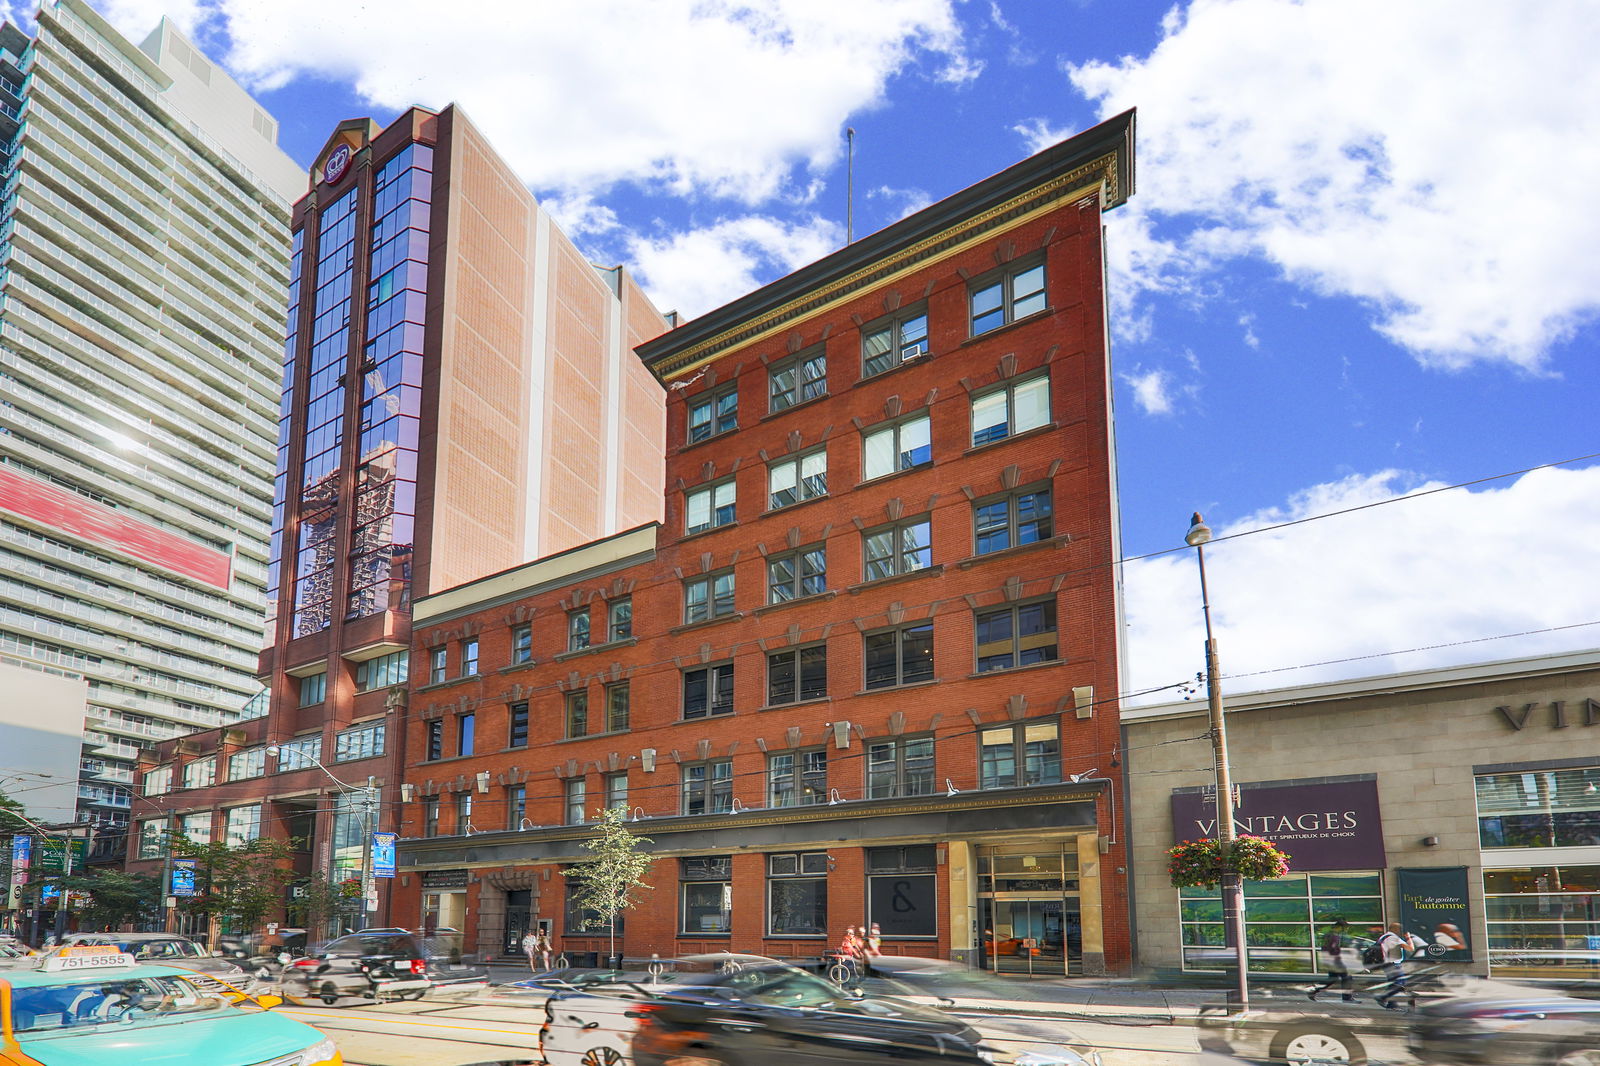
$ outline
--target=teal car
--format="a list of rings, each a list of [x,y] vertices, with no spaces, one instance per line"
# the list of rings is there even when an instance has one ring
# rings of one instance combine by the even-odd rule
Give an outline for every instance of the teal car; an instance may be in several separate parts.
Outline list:
[[[331,1039],[311,1027],[270,1011],[276,997],[252,998],[208,976],[172,967],[136,964],[127,954],[79,948],[46,959],[38,970],[0,970],[0,1064],[7,1066],[235,1066],[342,1066],[342,1057]]]

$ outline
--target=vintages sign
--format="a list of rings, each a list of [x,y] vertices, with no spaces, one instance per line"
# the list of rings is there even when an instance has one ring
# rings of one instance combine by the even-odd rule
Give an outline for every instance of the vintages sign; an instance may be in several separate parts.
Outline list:
[[[1292,870],[1331,870],[1382,869],[1386,864],[1377,784],[1374,777],[1303,782],[1277,782],[1239,785],[1235,816],[1235,832],[1266,838],[1291,856]],[[1191,788],[1174,790],[1171,799],[1175,843],[1214,836],[1218,825],[1214,789]]]

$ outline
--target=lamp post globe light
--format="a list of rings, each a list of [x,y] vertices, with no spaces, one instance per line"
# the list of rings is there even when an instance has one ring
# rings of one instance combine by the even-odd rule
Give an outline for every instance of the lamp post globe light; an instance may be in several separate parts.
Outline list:
[[[340,790],[342,796],[348,799],[359,794],[359,813],[362,835],[361,858],[361,904],[362,924],[366,926],[368,913],[377,909],[376,883],[372,870],[372,847],[379,788],[374,777],[369,775],[365,786],[353,786],[334,775],[317,757],[303,751],[296,751],[295,757],[321,770]],[[281,758],[283,751],[282,745],[272,744],[265,748],[266,753],[280,760],[277,769],[283,773]],[[333,853],[330,847],[328,874],[333,875]]]
[[[1217,817],[1216,839],[1223,854],[1229,852],[1235,839],[1234,797],[1226,733],[1217,644],[1213,634],[1206,576],[1204,545],[1212,539],[1212,533],[1199,512],[1194,512],[1185,542],[1195,548],[1199,571],[1205,632],[1206,672],[1210,734],[1213,748]],[[1241,1011],[1249,1008],[1248,959],[1244,925],[1242,879],[1238,871],[1224,870],[1221,880],[1225,937],[1235,948],[1237,982],[1229,997],[1231,1005]]]

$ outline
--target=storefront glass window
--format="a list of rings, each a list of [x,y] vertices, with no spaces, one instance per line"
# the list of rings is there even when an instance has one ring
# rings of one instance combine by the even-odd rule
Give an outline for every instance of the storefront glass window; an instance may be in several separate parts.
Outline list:
[[[1484,870],[1484,885],[1490,967],[1493,975],[1567,980],[1600,978],[1600,865],[1563,865]]]
[[[681,858],[682,930],[685,935],[721,935],[730,932],[732,895],[731,876],[731,858],[725,857]]]
[[[1481,848],[1575,847],[1600,845],[1600,767],[1561,770],[1480,775],[1475,779]]]
[[[1293,874],[1275,880],[1245,883],[1246,942],[1252,972],[1318,973],[1315,945],[1334,919],[1343,917],[1357,936],[1384,923],[1381,874],[1374,873],[1346,874]],[[1180,910],[1184,968],[1194,970],[1221,970],[1233,965],[1234,949],[1225,945],[1221,897],[1217,889],[1180,889]]]
[[[874,848],[867,851],[869,921],[878,923],[885,937],[932,937],[937,935],[936,847],[929,845]]]

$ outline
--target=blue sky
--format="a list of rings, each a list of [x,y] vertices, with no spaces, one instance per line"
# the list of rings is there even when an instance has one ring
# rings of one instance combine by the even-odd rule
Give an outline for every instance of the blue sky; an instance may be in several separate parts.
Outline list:
[[[104,0],[108,15],[135,38],[169,13],[281,119],[283,148],[306,165],[338,119],[460,102],[593,260],[630,265],[661,305],[693,316],[833,250],[845,237],[845,127],[857,130],[855,233],[865,234],[1131,105],[1139,108],[1138,195],[1108,218],[1124,552],[1133,557],[1178,546],[1196,508],[1228,539],[1209,552],[1225,669],[1234,688],[1252,688],[1600,646],[1600,472],[1596,460],[1260,533],[1263,526],[1598,452],[1600,179],[1600,8],[1580,0],[1547,0],[1534,8],[1477,0],[1199,0],[1171,5],[1133,0],[685,0],[423,4],[414,0],[332,5],[304,0]],[[1131,689],[1166,685],[1202,667],[1192,559],[1170,555],[1128,565]]]

